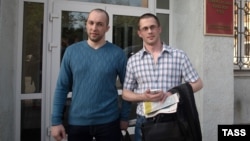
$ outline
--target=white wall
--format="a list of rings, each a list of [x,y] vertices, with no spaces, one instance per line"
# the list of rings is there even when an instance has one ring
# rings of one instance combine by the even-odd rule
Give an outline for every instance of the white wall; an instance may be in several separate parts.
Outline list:
[[[173,19],[173,46],[182,49],[187,53],[201,77],[203,81],[204,85],[203,89],[197,93],[195,95],[201,122],[203,137],[203,141],[217,141],[217,130],[218,124],[232,124],[234,115],[234,94],[233,65],[232,61],[233,55],[233,37],[207,36],[203,35],[204,21],[204,0],[173,0],[174,4]]]
[[[15,103],[14,90],[15,92],[14,86],[15,82],[13,81],[14,79],[14,68],[15,64],[14,63],[15,55],[14,55],[16,43],[16,32],[15,32],[17,28],[16,26],[17,0],[1,0],[0,3],[0,98],[0,140],[3,141],[14,141],[14,132],[13,134],[14,128],[14,107]]]

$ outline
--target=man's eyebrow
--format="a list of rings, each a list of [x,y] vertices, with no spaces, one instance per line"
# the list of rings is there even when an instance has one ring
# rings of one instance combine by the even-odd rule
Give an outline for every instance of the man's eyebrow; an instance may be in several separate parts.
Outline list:
[[[99,24],[102,23],[100,24],[104,24],[104,22],[96,22],[93,20],[89,20],[87,21]]]

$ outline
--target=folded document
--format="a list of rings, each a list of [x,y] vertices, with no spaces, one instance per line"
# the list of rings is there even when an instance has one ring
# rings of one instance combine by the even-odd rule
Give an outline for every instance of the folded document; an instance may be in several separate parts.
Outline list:
[[[146,117],[152,117],[160,113],[172,113],[176,112],[178,103],[179,102],[179,98],[177,93],[173,94],[168,97],[167,98],[164,102],[158,101],[160,102],[143,102],[143,111]]]

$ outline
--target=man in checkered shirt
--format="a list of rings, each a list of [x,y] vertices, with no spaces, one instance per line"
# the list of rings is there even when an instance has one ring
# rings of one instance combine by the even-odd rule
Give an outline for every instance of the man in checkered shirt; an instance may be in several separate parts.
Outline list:
[[[195,69],[193,67],[188,57],[184,51],[171,47],[162,42],[160,38],[161,30],[159,19],[154,15],[150,13],[146,13],[139,18],[138,25],[138,35],[142,38],[143,42],[143,48],[138,52],[129,58],[127,65],[122,97],[127,101],[138,102],[137,110],[136,111],[137,115],[137,119],[135,129],[135,141],[141,141],[141,127],[142,123],[147,121],[144,115],[143,110],[143,101],[163,101],[171,94],[168,90],[183,83],[184,82],[188,82],[192,86],[193,92],[197,92],[203,87],[203,83]],[[153,89],[158,89],[159,91],[153,94],[149,91]]]

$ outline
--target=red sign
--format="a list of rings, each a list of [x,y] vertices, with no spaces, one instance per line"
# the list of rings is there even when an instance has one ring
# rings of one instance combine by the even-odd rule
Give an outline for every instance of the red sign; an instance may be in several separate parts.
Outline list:
[[[234,0],[205,0],[205,27],[204,25],[206,35],[217,35],[232,36],[233,34],[234,25],[233,24],[234,17],[233,12]]]

